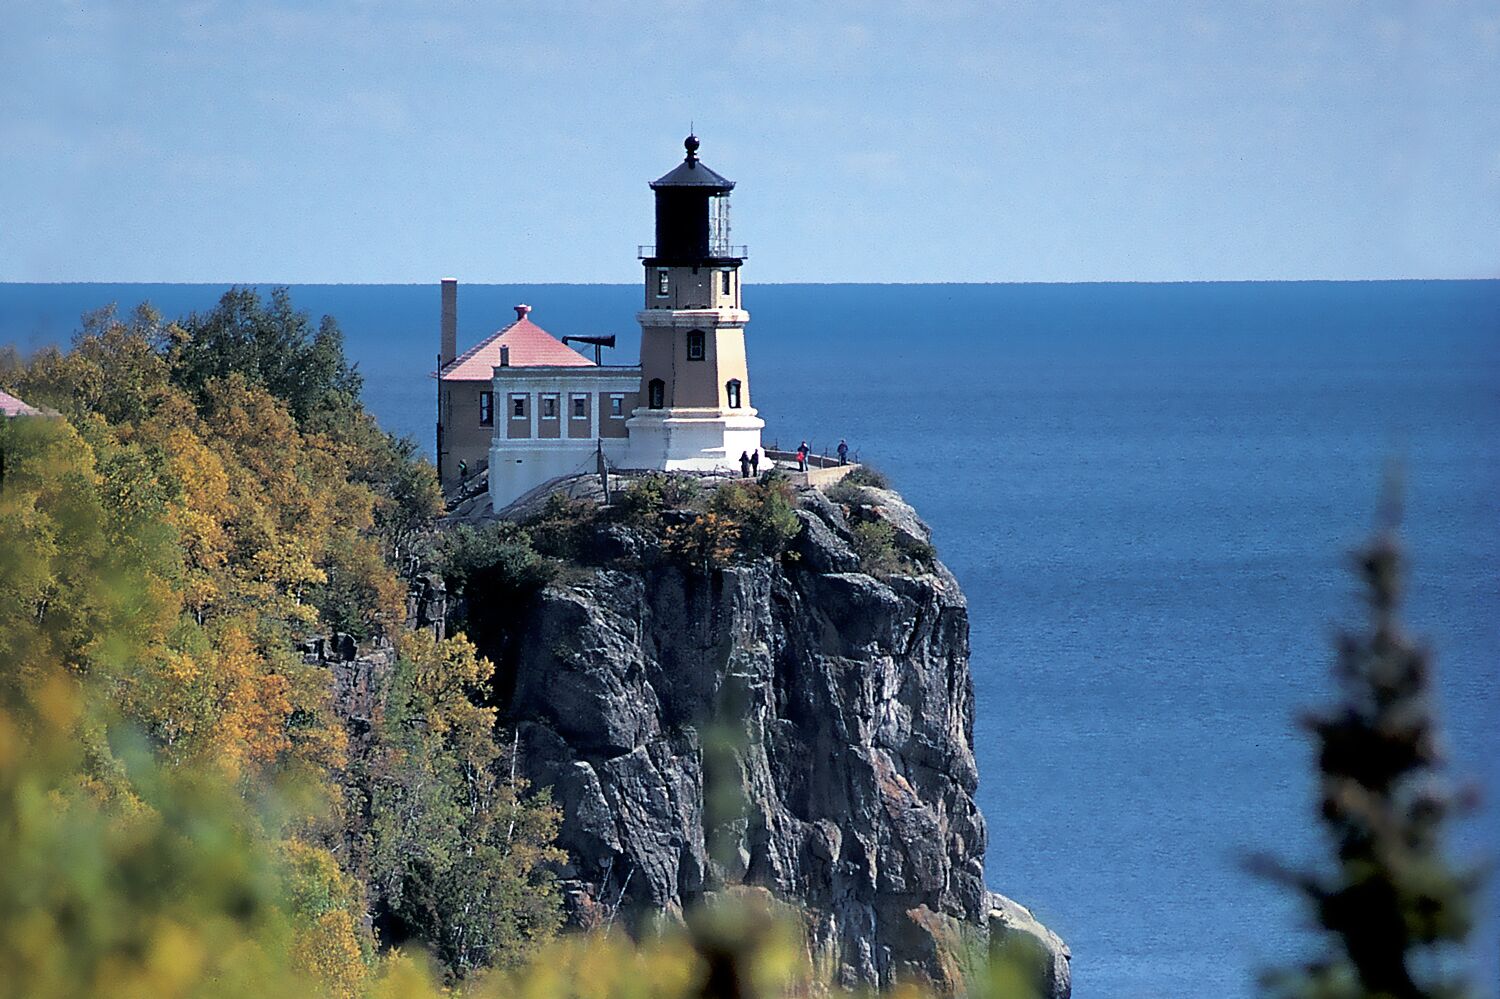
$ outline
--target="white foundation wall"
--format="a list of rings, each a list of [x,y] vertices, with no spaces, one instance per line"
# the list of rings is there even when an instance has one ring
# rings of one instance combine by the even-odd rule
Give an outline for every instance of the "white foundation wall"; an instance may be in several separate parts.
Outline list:
[[[691,470],[739,469],[739,457],[742,452],[752,452],[761,447],[761,432],[765,424],[752,408],[726,415],[717,411],[693,411],[678,409],[653,410],[638,408],[627,423],[629,447],[628,467],[644,469]]]
[[[611,468],[626,467],[628,438],[581,440],[508,441],[503,445],[492,446],[490,453],[488,486],[492,510],[498,512],[532,489],[557,478],[596,471],[597,467],[597,450],[602,445],[607,462]]]

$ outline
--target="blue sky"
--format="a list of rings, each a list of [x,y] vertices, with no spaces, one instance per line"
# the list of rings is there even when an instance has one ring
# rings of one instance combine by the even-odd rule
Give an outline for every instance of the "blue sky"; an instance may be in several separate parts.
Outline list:
[[[674,166],[690,119],[703,139],[703,160],[735,181],[735,241],[751,244],[747,281],[1037,281],[1500,276],[1500,6],[1492,2],[1191,4],[675,3],[48,3],[8,0],[0,34],[0,280],[415,282],[636,281],[635,244],[652,240],[648,181]]]

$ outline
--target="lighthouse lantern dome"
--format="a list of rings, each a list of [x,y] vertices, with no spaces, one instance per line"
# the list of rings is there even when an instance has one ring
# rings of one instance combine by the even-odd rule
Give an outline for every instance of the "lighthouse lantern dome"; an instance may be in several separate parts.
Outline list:
[[[649,263],[670,266],[696,266],[737,260],[744,254],[729,244],[728,196],[735,184],[712,170],[697,157],[701,142],[691,133],[684,142],[685,160],[671,171],[650,184],[655,193],[656,243]]]

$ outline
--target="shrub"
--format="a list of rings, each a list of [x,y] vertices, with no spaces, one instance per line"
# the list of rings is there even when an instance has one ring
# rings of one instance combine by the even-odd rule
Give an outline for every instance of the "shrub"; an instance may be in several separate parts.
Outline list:
[[[763,482],[744,481],[724,484],[715,493],[709,505],[710,512],[719,515],[738,527],[741,554],[749,557],[778,555],[801,528],[794,511],[794,493],[789,481],[780,477],[767,477]]]
[[[705,573],[727,566],[739,550],[740,526],[719,513],[709,512],[696,517],[688,523],[673,525],[666,530],[665,545],[668,554],[690,567]]]
[[[522,590],[538,589],[550,582],[556,569],[535,550],[528,530],[508,521],[494,521],[477,528],[469,525],[460,525],[442,538],[439,555],[440,569],[452,595],[467,596],[477,590],[494,588]]]
[[[859,483],[851,481],[852,474],[838,481],[825,490],[825,495],[831,500],[846,507],[851,507],[865,502],[864,488]]]
[[[851,532],[853,536],[852,547],[859,560],[861,571],[873,576],[888,576],[901,570],[901,556],[896,546],[894,529],[884,521],[863,521],[852,525]]]
[[[653,529],[659,525],[661,513],[665,510],[695,506],[702,490],[696,477],[657,472],[653,472],[636,479],[627,485],[616,501],[616,508],[626,522]]]
[[[890,489],[890,484],[886,475],[877,469],[867,465],[859,465],[840,481],[848,484],[883,489]]]
[[[584,554],[601,510],[593,501],[572,498],[562,493],[553,493],[548,497],[541,513],[525,525],[537,552],[564,561],[579,561]]]
[[[453,631],[465,631],[485,655],[498,662],[512,634],[512,625],[535,594],[556,578],[558,566],[535,551],[528,531],[511,522],[495,521],[478,528],[463,524],[444,536],[440,544],[439,567],[453,601],[450,608]],[[493,612],[474,613],[476,601],[483,599]]]

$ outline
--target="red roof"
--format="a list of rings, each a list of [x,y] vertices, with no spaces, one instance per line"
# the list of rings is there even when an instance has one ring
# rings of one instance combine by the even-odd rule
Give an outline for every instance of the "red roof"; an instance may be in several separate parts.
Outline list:
[[[0,389],[0,414],[6,417],[25,416],[39,416],[44,415],[42,411],[28,404]]]
[[[441,379],[451,381],[490,381],[493,376],[493,368],[499,366],[501,347],[509,347],[509,365],[514,367],[566,366],[570,367],[595,366],[594,362],[566,345],[526,317],[529,307],[517,306],[518,320],[493,334],[460,355],[442,369]]]

